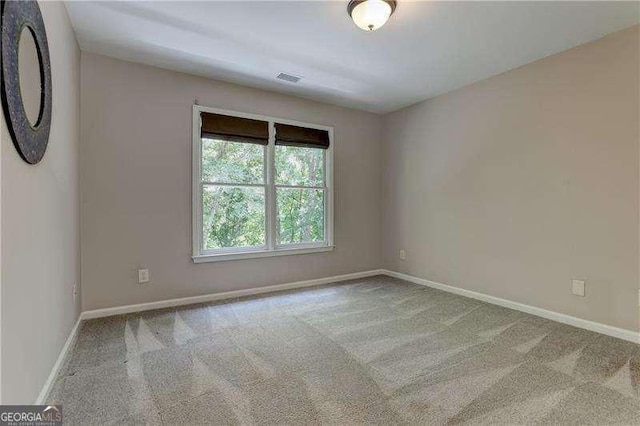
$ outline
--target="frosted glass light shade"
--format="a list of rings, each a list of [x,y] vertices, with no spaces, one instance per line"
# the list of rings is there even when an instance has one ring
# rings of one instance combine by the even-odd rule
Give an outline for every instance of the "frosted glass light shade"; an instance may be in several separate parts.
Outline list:
[[[395,2],[393,2],[382,0],[366,0],[362,1],[352,1],[349,5],[348,9],[351,17],[356,25],[360,28],[366,31],[372,31],[376,30],[385,24],[393,12],[395,7]]]

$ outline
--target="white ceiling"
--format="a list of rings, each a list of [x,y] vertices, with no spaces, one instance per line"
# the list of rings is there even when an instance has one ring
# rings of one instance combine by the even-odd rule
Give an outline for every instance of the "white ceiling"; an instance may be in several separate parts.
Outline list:
[[[400,0],[395,13],[382,29],[370,33],[357,29],[346,12],[347,0],[339,1],[220,1],[198,2],[167,1],[107,2],[67,2],[68,9],[82,50],[175,70],[380,113],[392,111],[601,37],[639,22],[640,2],[543,2],[512,1],[508,2],[410,1]],[[293,84],[274,79],[281,72],[304,77],[299,83]]]

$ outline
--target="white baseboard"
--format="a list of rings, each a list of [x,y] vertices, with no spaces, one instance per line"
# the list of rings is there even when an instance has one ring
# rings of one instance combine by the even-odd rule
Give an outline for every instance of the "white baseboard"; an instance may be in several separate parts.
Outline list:
[[[314,286],[384,274],[383,270],[371,270],[366,271],[335,276],[302,281],[288,283],[240,290],[217,293],[213,293],[204,295],[137,304],[92,310],[82,312],[81,317],[82,320],[91,319],[142,311],[185,305],[210,302],[213,301],[280,291]]]
[[[383,274],[421,285],[430,287],[448,292],[494,304],[531,314],[562,323],[585,329],[636,343],[640,343],[640,332],[615,327],[579,318],[508,300],[436,282],[389,270],[382,270]]]
[[[355,273],[255,288],[174,299],[85,311],[80,316],[80,320],[84,320],[169,307],[200,303],[293,289],[320,285],[378,275],[385,275],[405,280],[417,284],[434,288],[467,297],[502,306],[559,322],[640,344],[640,332],[615,327],[532,306],[469,290],[440,283],[398,272],[382,269],[377,269]],[[63,352],[68,349],[66,344]]]
[[[70,350],[73,346],[77,337],[79,326],[82,320],[80,316],[77,320],[66,341],[43,387],[35,402],[36,405],[43,405],[52,387],[59,372],[65,361]]]

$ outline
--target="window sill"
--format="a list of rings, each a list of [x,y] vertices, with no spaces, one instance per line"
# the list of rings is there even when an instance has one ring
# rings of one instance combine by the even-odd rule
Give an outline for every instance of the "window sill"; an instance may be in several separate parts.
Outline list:
[[[295,248],[287,248],[272,250],[267,250],[253,251],[229,253],[211,254],[192,256],[193,263],[202,263],[224,261],[258,258],[291,255],[296,255],[316,253],[333,251],[334,246],[319,246],[317,247]]]

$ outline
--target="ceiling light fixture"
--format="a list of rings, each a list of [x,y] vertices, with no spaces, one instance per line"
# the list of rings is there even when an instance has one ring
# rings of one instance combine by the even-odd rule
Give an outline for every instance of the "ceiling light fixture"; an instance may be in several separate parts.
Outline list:
[[[374,31],[384,25],[395,10],[397,4],[395,0],[350,0],[347,9],[350,16],[356,25],[360,28],[366,31]]]

